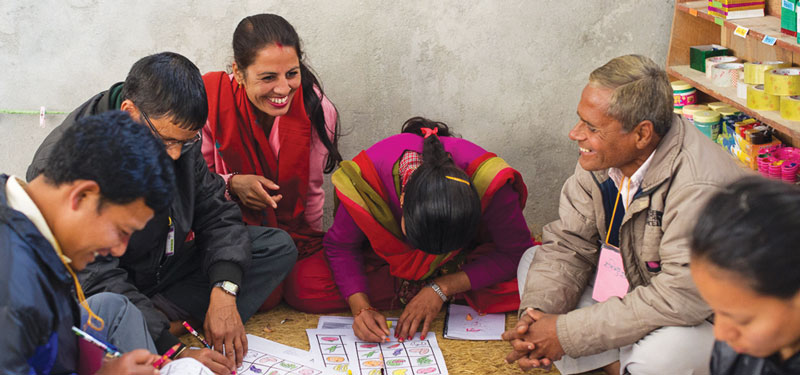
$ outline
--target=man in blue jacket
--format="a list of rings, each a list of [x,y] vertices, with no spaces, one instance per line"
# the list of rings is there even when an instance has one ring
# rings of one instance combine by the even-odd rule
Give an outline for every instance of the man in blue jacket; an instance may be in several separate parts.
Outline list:
[[[70,329],[74,326],[105,338],[125,353],[122,357],[106,361],[99,374],[155,373],[152,363],[158,357],[142,315],[136,307],[121,295],[102,293],[86,299],[75,273],[83,269],[98,255],[122,256],[132,233],[143,228],[156,211],[168,206],[172,198],[170,192],[174,183],[174,172],[167,154],[146,128],[134,122],[124,112],[114,111],[102,115],[85,118],[63,134],[42,173],[27,184],[16,177],[0,174],[0,260],[0,328],[0,374],[28,374],[73,373],[88,361],[80,356],[78,338]]]

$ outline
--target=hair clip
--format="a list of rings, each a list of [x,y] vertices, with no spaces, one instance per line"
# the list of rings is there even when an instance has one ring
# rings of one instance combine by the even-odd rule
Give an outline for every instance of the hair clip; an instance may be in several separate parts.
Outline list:
[[[469,185],[471,184],[467,181],[463,179],[451,176],[444,176],[448,179],[463,183]]]
[[[419,130],[421,130],[424,136],[424,139],[426,139],[431,135],[437,135],[438,138],[438,127],[432,129],[423,127]]]

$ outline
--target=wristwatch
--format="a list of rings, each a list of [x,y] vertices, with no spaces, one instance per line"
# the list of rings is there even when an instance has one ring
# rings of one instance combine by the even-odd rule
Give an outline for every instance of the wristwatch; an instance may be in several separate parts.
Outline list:
[[[225,292],[231,295],[236,296],[240,287],[236,284],[232,282],[228,281],[222,281],[214,284],[214,287],[218,287],[220,288]]]
[[[443,302],[447,302],[448,298],[446,295],[439,286],[439,285],[432,281],[427,284],[427,286],[433,289],[436,293],[442,300]]]

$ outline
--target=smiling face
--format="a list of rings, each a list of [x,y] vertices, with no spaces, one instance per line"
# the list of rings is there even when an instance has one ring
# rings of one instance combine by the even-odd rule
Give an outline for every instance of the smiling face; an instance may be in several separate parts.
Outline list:
[[[782,299],[760,294],[751,289],[742,275],[718,267],[704,259],[693,258],[690,265],[692,277],[701,295],[715,313],[714,334],[718,340],[727,342],[729,346],[737,352],[757,357],[767,357],[777,352],[785,359],[795,353],[800,343],[800,293],[789,299]]]
[[[252,63],[243,69],[234,63],[233,67],[236,80],[244,86],[248,98],[257,110],[270,117],[282,116],[288,113],[291,102],[301,83],[300,63],[296,51],[293,47],[281,46],[270,44],[260,50],[255,56]]]
[[[610,100],[613,94],[613,89],[597,86],[590,83],[583,89],[577,112],[580,120],[569,133],[569,139],[577,141],[580,152],[579,162],[582,168],[588,171],[596,171],[614,167],[621,169],[628,176],[632,175],[641,163],[637,163],[637,157],[640,156],[637,147],[637,131],[625,132],[622,123],[606,114]]]
[[[94,181],[79,181],[65,187],[67,189],[74,188],[69,195],[69,205],[63,208],[57,219],[58,223],[53,226],[53,233],[60,245],[64,254],[72,260],[71,266],[74,270],[79,271],[85,268],[87,264],[93,261],[96,255],[111,255],[118,257],[124,254],[131,236],[136,231],[141,230],[152,217],[155,212],[145,204],[144,197],[126,204],[116,204],[106,201],[101,204],[100,199],[99,188]]]

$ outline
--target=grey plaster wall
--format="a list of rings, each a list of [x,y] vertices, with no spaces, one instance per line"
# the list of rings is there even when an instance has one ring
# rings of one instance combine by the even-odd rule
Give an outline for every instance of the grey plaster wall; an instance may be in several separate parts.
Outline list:
[[[406,0],[402,1],[285,1],[257,0],[226,2],[209,0],[143,1],[53,0],[36,1],[6,0],[0,3],[0,109],[51,110],[70,111],[90,96],[123,79],[132,63],[142,56],[166,50],[176,51],[195,61],[201,71],[224,70],[231,60],[230,40],[235,26],[246,15],[264,12],[278,13],[291,21],[304,41],[307,59],[319,75],[330,98],[338,107],[345,134],[340,144],[346,159],[380,139],[396,133],[404,120],[417,114],[449,123],[461,135],[500,155],[522,172],[530,190],[525,216],[534,231],[557,217],[557,201],[561,185],[572,172],[577,158],[577,148],[566,136],[576,121],[575,108],[589,72],[615,56],[630,53],[645,54],[662,63],[665,59],[674,4],[672,0],[562,1],[545,0],[441,1]],[[39,143],[65,116],[48,115],[45,127],[40,127],[38,116],[0,114],[0,171],[22,175]]]

